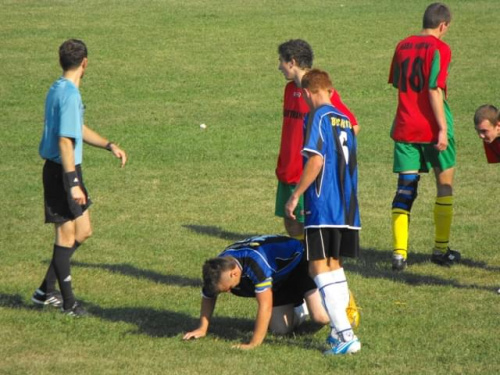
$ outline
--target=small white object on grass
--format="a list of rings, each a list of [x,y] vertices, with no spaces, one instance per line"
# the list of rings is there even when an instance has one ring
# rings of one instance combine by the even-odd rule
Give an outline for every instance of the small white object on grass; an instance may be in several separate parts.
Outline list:
[[[205,123],[201,123],[203,124],[200,124],[200,129],[202,129],[202,130],[207,128],[207,125]]]

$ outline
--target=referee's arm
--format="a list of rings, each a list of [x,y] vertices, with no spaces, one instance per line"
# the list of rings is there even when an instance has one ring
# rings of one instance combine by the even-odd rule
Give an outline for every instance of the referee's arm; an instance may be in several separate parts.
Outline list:
[[[95,147],[106,149],[112,152],[114,156],[121,160],[121,167],[124,167],[127,161],[127,156],[124,150],[123,150],[113,143],[109,141],[93,130],[88,127],[89,126],[83,125],[83,141],[88,144]]]

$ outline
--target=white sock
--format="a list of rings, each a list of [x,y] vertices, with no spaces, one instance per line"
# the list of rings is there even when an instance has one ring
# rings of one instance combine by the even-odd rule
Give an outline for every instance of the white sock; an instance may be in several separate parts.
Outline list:
[[[294,307],[294,322],[296,327],[300,325],[309,318],[309,312],[307,306],[305,302],[301,305],[296,307]]]
[[[330,319],[331,331],[332,337],[339,338],[343,341],[350,341],[354,336],[351,326],[346,313],[346,309],[348,305],[349,298],[349,294],[346,277],[342,268],[334,271],[319,274],[313,279],[318,287],[325,308]]]

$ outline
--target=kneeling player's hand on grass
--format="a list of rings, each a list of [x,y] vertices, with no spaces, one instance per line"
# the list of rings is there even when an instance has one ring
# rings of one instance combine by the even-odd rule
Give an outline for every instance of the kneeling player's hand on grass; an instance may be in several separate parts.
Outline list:
[[[206,331],[202,329],[197,329],[186,333],[183,337],[183,340],[198,339],[206,336]]]

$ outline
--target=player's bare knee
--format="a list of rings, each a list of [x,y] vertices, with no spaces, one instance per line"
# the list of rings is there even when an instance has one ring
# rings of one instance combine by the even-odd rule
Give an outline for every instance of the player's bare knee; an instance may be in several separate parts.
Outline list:
[[[325,325],[329,324],[330,320],[326,312],[322,311],[321,312],[315,311],[310,311],[310,319],[314,322],[321,325]]]
[[[92,236],[93,232],[92,233],[92,228],[89,227],[89,228],[84,231],[77,236],[80,237],[76,240],[81,243],[83,242]]]
[[[79,228],[78,229],[75,236],[75,240],[79,242],[80,244],[87,240],[87,239],[93,235],[91,226],[86,226],[82,228],[81,227]]]

